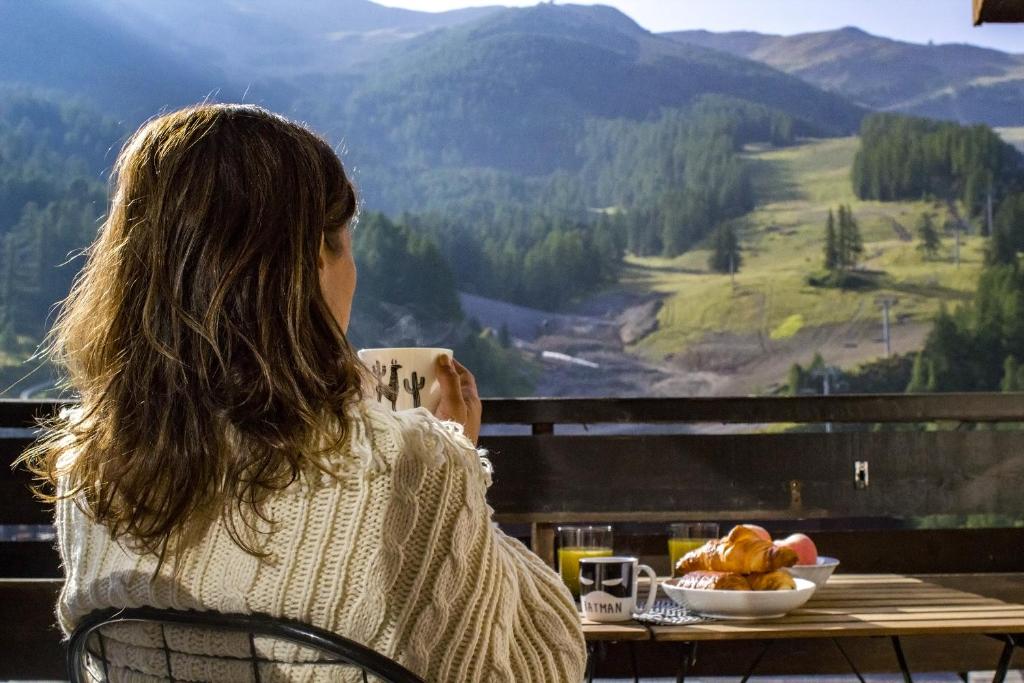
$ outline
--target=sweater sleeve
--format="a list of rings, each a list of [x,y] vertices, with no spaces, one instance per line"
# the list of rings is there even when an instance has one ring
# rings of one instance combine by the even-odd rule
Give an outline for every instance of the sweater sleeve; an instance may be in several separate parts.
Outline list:
[[[583,678],[586,654],[577,608],[559,576],[519,541],[504,534],[492,520],[493,511],[485,500],[491,472],[481,462],[482,455],[460,431],[431,419],[419,428],[431,431],[437,440],[432,444],[443,456],[435,473],[446,482],[439,487],[446,492],[434,514],[438,521],[433,532],[433,545],[446,558],[422,570],[429,575],[424,588],[441,603],[422,610],[409,634],[408,662],[432,681],[460,681],[557,682],[576,683]]]

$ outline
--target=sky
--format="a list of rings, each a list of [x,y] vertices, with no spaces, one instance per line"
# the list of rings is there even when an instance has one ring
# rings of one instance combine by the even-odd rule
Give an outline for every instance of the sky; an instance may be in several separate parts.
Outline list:
[[[857,26],[870,33],[916,43],[964,42],[1024,54],[1024,24],[972,26],[971,0],[603,0],[599,3],[575,0],[575,4],[602,4],[617,7],[647,29],[656,32],[690,29],[705,29],[713,31],[751,30],[764,33],[789,34],[833,29],[845,26]],[[380,4],[424,11],[440,11],[464,7],[485,5],[528,6],[537,4],[537,0],[375,0]]]

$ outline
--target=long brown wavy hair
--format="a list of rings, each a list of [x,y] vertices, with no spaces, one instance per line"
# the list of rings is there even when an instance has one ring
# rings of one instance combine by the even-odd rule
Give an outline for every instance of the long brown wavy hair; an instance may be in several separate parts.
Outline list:
[[[49,422],[46,435],[22,458],[43,483],[37,491],[49,501],[72,496],[117,539],[163,560],[198,537],[218,513],[253,525],[268,494],[304,477],[310,463],[325,470],[321,455],[347,435],[346,409],[361,397],[358,359],[321,295],[318,267],[321,243],[334,251],[358,208],[354,189],[332,147],[308,129],[256,106],[198,105],[155,118],[140,128],[124,145],[114,168],[110,211],[50,335],[50,355],[66,372],[67,386],[79,396],[81,407]],[[259,552],[244,537],[237,523],[229,525],[235,542],[253,553]]]

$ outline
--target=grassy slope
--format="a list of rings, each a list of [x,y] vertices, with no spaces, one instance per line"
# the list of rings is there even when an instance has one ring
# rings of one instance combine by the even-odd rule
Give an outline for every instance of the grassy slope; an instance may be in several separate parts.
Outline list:
[[[733,289],[728,276],[707,272],[708,250],[698,249],[674,259],[630,258],[625,282],[668,295],[659,317],[660,329],[640,342],[636,350],[650,359],[683,352],[713,333],[730,332],[740,336],[778,341],[815,327],[824,328],[878,320],[877,297],[888,293],[900,299],[892,312],[908,323],[928,321],[942,303],[963,300],[973,290],[982,262],[983,239],[968,236],[961,250],[961,267],[957,270],[951,262],[953,239],[945,236],[941,257],[927,262],[916,249],[917,242],[900,240],[894,221],[912,234],[919,215],[927,209],[935,213],[940,226],[946,215],[945,207],[922,202],[879,203],[858,201],[853,195],[848,173],[858,144],[856,137],[808,142],[797,147],[749,153],[757,167],[757,180],[763,199],[760,208],[735,221],[742,234],[744,264]],[[807,286],[806,275],[821,269],[825,215],[828,209],[841,203],[849,203],[860,225],[865,244],[864,268],[885,272],[880,289],[855,293]],[[880,354],[880,344],[861,349],[855,360],[864,361]]]

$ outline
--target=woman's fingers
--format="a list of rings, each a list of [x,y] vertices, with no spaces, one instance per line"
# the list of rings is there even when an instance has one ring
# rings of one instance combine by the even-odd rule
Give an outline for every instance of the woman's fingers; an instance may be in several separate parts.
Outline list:
[[[461,388],[466,408],[466,419],[463,423],[467,435],[475,444],[478,440],[482,419],[482,405],[479,395],[474,375],[456,360],[452,359],[454,366],[459,374]]]
[[[462,389],[464,394],[469,393],[473,396],[477,396],[477,389],[475,377],[471,372],[456,359],[451,360],[459,376]]]
[[[482,409],[480,400],[478,396],[475,378],[469,370],[453,359],[443,355],[438,358],[438,377],[441,393],[441,399],[435,414],[439,419],[456,421],[463,426],[465,433],[475,444],[479,435]]]
[[[448,409],[454,408],[460,404],[464,406],[465,402],[462,385],[463,380],[458,368],[447,355],[441,355],[438,359],[438,379],[441,391],[441,405],[447,405]]]

